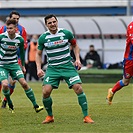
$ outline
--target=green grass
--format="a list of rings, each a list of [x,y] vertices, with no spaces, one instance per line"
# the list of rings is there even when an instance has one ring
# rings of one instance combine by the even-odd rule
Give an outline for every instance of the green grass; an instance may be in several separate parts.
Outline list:
[[[93,68],[89,69],[83,70],[78,71],[79,74],[122,74],[123,73],[122,69],[102,69]]]
[[[52,94],[53,102],[53,111],[54,113],[55,121],[56,122],[44,125],[40,123],[46,118],[47,114],[45,110],[39,113],[35,113],[33,109],[32,105],[24,93],[19,84],[17,84],[14,94],[12,95],[12,99],[14,103],[15,109],[15,113],[11,114],[8,109],[9,108],[4,109],[0,109],[0,133],[57,133],[55,132],[65,133],[69,132],[76,133],[130,133],[133,131],[132,126],[133,126],[132,121],[133,102],[132,97],[133,99],[132,91],[133,93],[133,88],[132,84],[122,89],[121,91],[117,92],[113,100],[113,104],[110,106],[108,106],[105,100],[107,93],[108,88],[113,86],[113,84],[84,84],[82,85],[87,97],[89,105],[89,113],[96,124],[87,124],[83,123],[83,116],[80,108],[77,101],[77,97],[73,90],[68,89],[66,84],[61,83],[58,90],[54,90]],[[29,84],[33,89],[38,103],[42,106],[42,94],[41,83],[34,82]]]

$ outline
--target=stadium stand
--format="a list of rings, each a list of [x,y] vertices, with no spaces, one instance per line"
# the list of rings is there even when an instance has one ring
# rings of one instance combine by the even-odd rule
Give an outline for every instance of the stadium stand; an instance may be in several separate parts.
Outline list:
[[[91,16],[69,17],[66,16],[62,17],[58,17],[59,21],[59,27],[68,29],[68,30],[72,31],[77,39],[81,52],[81,55],[83,59],[88,50],[90,44],[93,44],[100,55],[101,59],[103,63],[114,63],[122,61],[123,54],[125,46],[125,42],[126,28],[128,24],[132,21],[132,17],[130,16]],[[26,28],[28,35],[37,34],[39,35],[46,31],[46,26],[45,28],[43,17],[21,17],[20,20],[20,24],[21,24]],[[4,25],[4,22],[0,21],[0,25]],[[116,56],[111,56],[114,55]]]

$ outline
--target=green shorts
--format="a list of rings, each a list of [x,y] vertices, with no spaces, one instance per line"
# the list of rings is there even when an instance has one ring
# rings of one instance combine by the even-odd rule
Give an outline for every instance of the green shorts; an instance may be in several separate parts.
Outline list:
[[[22,70],[18,64],[9,64],[11,65],[7,64],[5,65],[0,65],[0,81],[7,79],[8,79],[9,74],[11,76],[13,80],[17,80],[21,78],[24,78],[24,74],[23,74]]]
[[[43,81],[43,85],[44,85],[48,84],[52,86],[52,88],[58,88],[59,84],[61,80],[65,80],[69,87],[69,88],[73,87],[71,86],[77,83],[80,83],[81,85],[82,82],[77,71],[74,66],[71,62],[67,62],[69,63],[59,65],[57,66],[50,66],[50,64],[47,68],[45,76]]]

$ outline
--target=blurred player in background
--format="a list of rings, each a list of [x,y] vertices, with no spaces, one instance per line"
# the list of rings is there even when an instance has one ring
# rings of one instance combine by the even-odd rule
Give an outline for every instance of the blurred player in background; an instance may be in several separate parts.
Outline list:
[[[118,81],[114,86],[114,87],[109,89],[108,92],[107,98],[106,99],[109,105],[113,104],[112,103],[112,100],[115,93],[121,89],[122,87],[127,86],[130,82],[130,81],[133,76],[133,21],[128,25],[127,29],[126,40],[126,46],[124,55],[123,66],[123,79]]]
[[[9,19],[13,19],[16,20],[17,24],[16,33],[17,33],[23,37],[24,41],[24,49],[28,48],[27,47],[27,34],[25,28],[18,23],[20,18],[20,16],[19,12],[15,11],[12,11],[9,15]],[[13,81],[10,77],[9,89],[10,87],[10,93],[11,95],[14,91],[16,81],[15,80]],[[5,108],[6,107],[6,103],[7,103],[6,97],[5,97],[2,102],[2,106],[0,107]],[[0,34],[5,32],[7,28],[6,29],[6,25],[5,25],[1,27],[0,30]],[[20,55],[19,48],[17,53],[18,55],[18,63],[21,65]],[[0,91],[1,93],[2,86],[1,81],[0,84]]]
[[[62,29],[58,28],[58,21],[55,15],[51,14],[45,17],[45,25],[47,26],[48,30],[43,34],[39,37],[38,44],[38,48],[36,58],[37,71],[38,77],[40,77],[44,76],[44,72],[41,68],[41,61],[43,49],[45,49],[47,54],[48,65],[45,76],[43,82],[43,103],[48,115],[44,121],[41,123],[44,124],[54,122],[54,118],[52,108],[52,97],[49,95],[51,94],[53,89],[57,89],[61,80],[64,79],[70,88],[72,88],[77,95],[79,104],[81,107],[84,118],[83,119],[84,123],[94,123],[94,121],[88,115],[88,105],[85,93],[83,91],[81,84],[82,83],[78,73],[77,73],[76,69],[79,70],[81,69],[81,64],[79,54],[79,48],[76,42],[76,40],[71,32],[65,29]],[[74,65],[72,62],[72,58],[70,55],[70,45],[72,46],[75,54],[76,59]]]

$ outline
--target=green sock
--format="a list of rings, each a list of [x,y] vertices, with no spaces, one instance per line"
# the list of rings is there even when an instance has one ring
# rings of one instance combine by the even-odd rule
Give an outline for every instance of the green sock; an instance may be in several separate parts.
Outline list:
[[[85,93],[83,92],[77,95],[78,96],[78,100],[79,104],[81,107],[84,117],[88,115],[88,105]]]
[[[46,98],[43,98],[42,100],[45,108],[49,116],[53,116],[52,109],[52,98],[50,97]]]
[[[10,90],[9,89],[7,90],[2,90],[3,93],[7,100],[9,106],[10,103],[11,105],[12,103],[12,102],[10,98]]]
[[[25,93],[29,99],[32,103],[34,107],[37,106],[38,106],[36,102],[36,100],[33,92],[31,88],[27,89],[29,90],[25,90]]]

